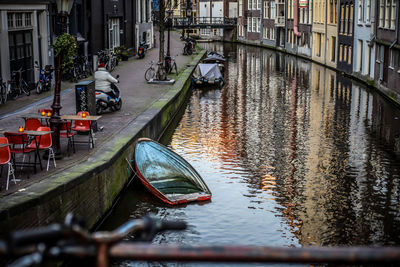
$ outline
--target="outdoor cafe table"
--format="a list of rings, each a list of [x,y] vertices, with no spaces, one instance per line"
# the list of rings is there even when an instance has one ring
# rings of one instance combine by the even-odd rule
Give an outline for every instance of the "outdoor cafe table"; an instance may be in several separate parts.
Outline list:
[[[92,122],[95,121],[99,120],[102,116],[97,116],[89,115],[85,117],[83,117],[80,115],[62,115],[61,118],[63,120],[77,121],[75,120],[84,121],[88,121],[90,130],[89,133],[89,137],[91,141],[92,146],[94,147],[94,143],[92,129]]]
[[[46,124],[49,125],[49,123],[48,123],[50,118],[52,117],[50,116],[43,116],[40,114],[26,114],[28,115],[19,116],[22,118],[26,121],[28,119],[32,118],[36,119],[40,119],[41,122],[46,121]]]
[[[40,148],[39,150],[40,145],[41,137],[48,134],[50,134],[54,131],[32,131],[30,130],[21,132],[17,131],[10,131],[2,130],[1,133],[7,132],[12,134],[15,135],[20,135],[25,134],[29,137],[37,137],[38,135],[39,139],[38,142],[35,142],[36,144],[35,156],[34,171],[36,174],[36,165],[39,164],[41,168],[42,171],[43,169],[40,157]],[[37,164],[36,159],[37,157],[39,161]]]

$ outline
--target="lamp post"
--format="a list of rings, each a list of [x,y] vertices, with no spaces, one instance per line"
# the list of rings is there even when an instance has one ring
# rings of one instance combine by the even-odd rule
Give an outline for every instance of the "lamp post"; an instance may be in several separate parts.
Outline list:
[[[56,58],[55,86],[54,96],[53,100],[52,109],[53,111],[50,120],[50,125],[53,132],[53,147],[55,154],[59,157],[61,157],[60,140],[60,129],[63,122],[60,117],[61,101],[60,91],[61,91],[62,53],[60,53]],[[61,34],[67,32],[67,24],[66,24],[68,16],[73,6],[74,0],[56,0],[59,21],[61,28]]]
[[[172,24],[172,12],[174,12],[170,9],[167,11],[168,15],[168,19],[167,17],[168,23],[168,32],[167,39],[168,37],[167,44],[167,57],[170,57],[170,31]]]

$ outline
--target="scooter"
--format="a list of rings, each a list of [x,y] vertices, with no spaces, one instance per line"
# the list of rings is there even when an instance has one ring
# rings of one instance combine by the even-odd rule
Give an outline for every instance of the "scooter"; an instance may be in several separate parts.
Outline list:
[[[111,86],[116,96],[113,100],[112,97],[106,93],[105,92],[96,90],[95,92],[96,102],[96,114],[99,115],[103,113],[107,110],[109,109],[112,111],[116,111],[120,110],[122,106],[122,102],[120,92],[120,90],[116,84],[111,84]],[[118,80],[119,76],[119,75],[115,76]]]
[[[147,44],[143,43],[145,42],[141,42],[139,43],[138,52],[138,57],[140,58],[144,58],[147,48]]]
[[[51,89],[52,83],[52,72],[54,71],[54,67],[51,65],[46,65],[42,70],[39,66],[37,61],[35,61],[35,68],[36,68],[40,69],[39,78],[39,80],[36,85],[36,92],[39,94],[43,92],[44,91],[48,91]]]

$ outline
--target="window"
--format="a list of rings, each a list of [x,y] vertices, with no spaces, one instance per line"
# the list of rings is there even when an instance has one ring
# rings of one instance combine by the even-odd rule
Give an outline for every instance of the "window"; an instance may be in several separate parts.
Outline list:
[[[264,1],[264,12],[263,10],[264,14],[263,15],[264,19],[266,19],[270,17],[269,14],[269,10],[270,2],[268,1]]]
[[[366,22],[369,23],[371,18],[371,0],[366,0]]]
[[[261,30],[261,19],[259,16],[257,19],[257,32],[259,32],[260,34]]]
[[[31,13],[27,13],[23,14],[25,15],[25,26],[32,26],[31,15]]]
[[[252,9],[255,10],[257,9],[257,2],[260,0],[251,0],[253,1],[252,5]]]
[[[339,55],[339,61],[343,61],[343,46],[344,45],[340,44]]]
[[[249,17],[247,18],[248,22],[247,27],[247,32],[251,32],[252,30],[252,21],[251,17]]]
[[[364,11],[363,6],[363,0],[359,0],[358,11],[358,23],[361,23],[363,20],[363,15]]]
[[[380,0],[379,15],[379,27],[384,27],[384,0]]]
[[[12,13],[8,13],[7,16],[8,24],[8,28],[13,28],[14,26],[14,14]]]
[[[22,27],[23,25],[23,14],[21,13],[15,13],[15,27]]]
[[[320,57],[321,55],[321,33],[316,33],[316,56]]]
[[[271,6],[271,10],[270,17],[271,19],[275,19],[276,15],[275,14],[275,2],[273,1],[270,2]]]
[[[361,73],[362,71],[362,60],[363,58],[362,59],[363,52],[362,54],[363,50],[363,42],[362,40],[358,40],[357,55],[357,71]]]
[[[261,1],[263,0],[258,0],[257,3],[257,10],[261,10]]]
[[[394,58],[395,53],[394,53],[393,49],[389,49],[389,67],[393,69],[394,69],[394,68],[395,56]]]
[[[348,64],[352,64],[352,46],[349,46],[348,49],[348,59],[347,60]]]
[[[352,35],[353,33],[353,21],[354,7],[352,3],[350,6],[349,22],[349,35]]]
[[[256,25],[257,21],[255,17],[253,17],[252,20],[252,32],[256,32],[257,30],[257,23]]]
[[[243,0],[239,0],[238,17],[239,15],[239,17],[243,16]]]
[[[367,43],[366,46],[366,50],[364,54],[365,60],[364,59],[365,63],[365,69],[364,74],[366,75],[370,75],[370,71],[371,57],[371,48],[369,43]]]
[[[348,48],[349,47],[345,46],[343,48],[343,61],[347,61],[347,56]]]
[[[329,7],[328,5],[329,11],[329,23],[334,24],[336,24],[337,12],[336,8],[337,2],[337,0],[329,0]]]
[[[334,62],[335,62],[336,54],[336,37],[332,36],[331,39],[331,61]]]
[[[395,29],[396,23],[395,25],[396,19],[396,0],[392,0],[391,11],[391,16],[390,29]]]
[[[390,24],[389,17],[391,2],[390,4],[391,0],[386,0],[385,16],[385,21],[384,28],[389,28]]]
[[[109,23],[109,48],[112,49],[116,47],[120,46],[120,35],[119,30],[120,32],[119,25],[119,18],[110,18]]]
[[[248,10],[251,10],[252,8],[252,1],[254,0],[248,0]]]

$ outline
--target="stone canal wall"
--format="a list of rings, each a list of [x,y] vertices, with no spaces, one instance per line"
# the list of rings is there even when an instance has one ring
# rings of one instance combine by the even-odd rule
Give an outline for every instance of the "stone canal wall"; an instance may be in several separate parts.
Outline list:
[[[191,75],[196,65],[206,53],[202,50],[179,76],[176,82],[171,87],[168,92],[155,102],[145,111],[136,118],[125,128],[117,134],[86,161],[64,171],[60,174],[52,176],[32,185],[24,190],[3,198],[0,204],[0,235],[3,236],[13,229],[19,229],[63,221],[68,212],[81,216],[87,223],[89,227],[94,226],[111,207],[119,194],[129,179],[131,174],[126,159],[132,159],[135,141],[140,137],[145,137],[157,139],[182,107],[191,89]]]

